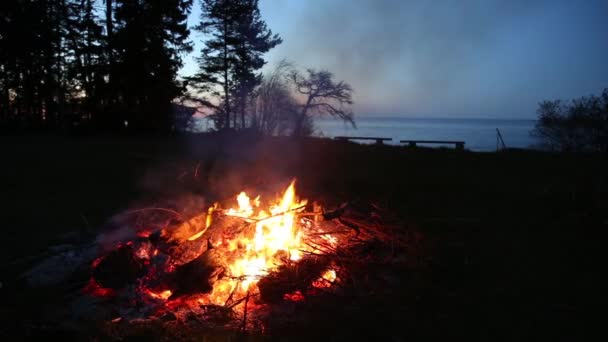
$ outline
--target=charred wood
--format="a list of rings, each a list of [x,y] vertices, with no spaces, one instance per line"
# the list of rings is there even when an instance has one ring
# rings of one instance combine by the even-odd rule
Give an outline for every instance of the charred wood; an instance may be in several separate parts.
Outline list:
[[[211,249],[189,262],[177,267],[175,271],[172,275],[170,281],[172,292],[170,299],[174,299],[186,295],[198,293],[209,293],[213,289],[213,285],[217,279],[221,279],[224,274],[224,267],[218,262],[219,258],[215,249]]]
[[[93,277],[101,287],[112,289],[119,289],[124,287],[129,284],[133,283],[138,277],[142,276],[144,271],[142,262],[135,258],[134,252],[131,245],[125,245],[111,252],[101,260],[97,266],[93,270]]]
[[[288,264],[281,267],[276,271],[261,279],[258,283],[258,287],[260,291],[260,300],[264,303],[276,303],[282,301],[285,295],[300,290],[303,294],[309,288],[311,283],[320,276],[323,271],[327,268],[329,261],[325,258],[321,258],[312,256],[304,258],[296,264]]]

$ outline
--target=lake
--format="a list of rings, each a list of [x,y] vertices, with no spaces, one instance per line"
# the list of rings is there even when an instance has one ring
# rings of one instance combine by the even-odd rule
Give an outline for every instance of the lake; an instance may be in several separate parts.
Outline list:
[[[346,136],[361,136],[384,137],[393,138],[392,144],[398,144],[398,140],[458,140],[465,141],[465,148],[475,151],[495,151],[497,134],[495,129],[499,129],[506,146],[512,148],[530,148],[537,144],[537,140],[529,133],[533,129],[536,121],[524,119],[470,119],[448,118],[410,118],[388,117],[355,117],[357,128],[353,129],[351,125],[336,119],[328,118],[323,118],[315,120],[316,135],[325,137]]]

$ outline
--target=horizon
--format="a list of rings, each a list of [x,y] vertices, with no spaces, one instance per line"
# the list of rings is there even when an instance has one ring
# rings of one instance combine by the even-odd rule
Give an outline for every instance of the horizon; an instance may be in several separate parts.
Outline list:
[[[281,1],[260,0],[260,11],[269,28],[283,38],[283,43],[266,54],[267,65],[261,71],[266,74],[279,61],[284,58],[303,68],[327,69],[339,79],[350,83],[354,89],[354,113],[360,117],[395,117],[535,119],[538,105],[543,100],[567,100],[599,93],[608,86],[608,48],[602,41],[608,34],[608,21],[603,20],[603,14],[608,13],[608,3],[592,0],[581,4],[564,1],[511,1],[444,3],[442,8],[420,1],[358,1],[356,6],[346,0],[301,2],[296,0]],[[184,58],[184,65],[179,74],[183,76],[192,74],[196,69],[195,57],[200,54],[201,34],[192,30],[193,52]],[[187,23],[192,28],[200,17],[200,3],[195,1]]]
[[[355,113],[355,121],[358,119],[402,119],[425,120],[487,120],[510,121],[536,121],[539,119],[535,117],[510,117],[502,116],[498,117],[476,116],[448,116],[439,114],[437,115],[407,114],[384,114],[380,113],[376,114],[362,113],[364,114]],[[329,116],[319,116],[317,120],[330,120],[343,121],[341,119]]]

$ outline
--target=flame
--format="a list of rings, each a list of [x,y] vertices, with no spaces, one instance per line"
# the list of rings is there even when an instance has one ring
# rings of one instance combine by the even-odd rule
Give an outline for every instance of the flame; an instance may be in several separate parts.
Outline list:
[[[337,277],[336,271],[333,269],[328,269],[316,280],[312,283],[312,286],[316,288],[329,288],[336,281]]]
[[[309,234],[304,242],[304,228],[308,233],[313,221],[297,215],[307,206],[307,201],[298,199],[296,195],[294,179],[282,194],[273,201],[262,203],[260,196],[251,197],[244,191],[235,196],[235,206],[223,211],[217,203],[207,209],[206,213],[199,215],[180,225],[175,231],[163,230],[162,234],[171,234],[170,241],[194,241],[203,238],[216,249],[217,261],[223,269],[218,279],[214,279],[211,292],[194,296],[187,299],[188,303],[194,300],[197,305],[224,305],[235,302],[259,291],[257,284],[260,279],[283,265],[301,260],[304,252],[319,252],[318,247],[312,246]],[[161,262],[163,258],[155,258],[159,253],[158,247],[148,242],[136,242],[134,255],[144,263]],[[219,232],[212,227],[214,214],[219,213],[245,221],[234,229]],[[332,264],[310,285],[316,288],[329,288],[337,280],[336,265]],[[170,290],[150,289],[144,283],[140,292],[154,299],[165,301],[167,305],[182,302],[182,299],[167,301],[174,293]],[[330,233],[317,230],[313,238],[323,246],[336,247],[339,240]],[[101,288],[93,281],[88,292],[101,296],[114,295],[111,290]],[[285,295],[285,300],[294,301],[304,300],[304,294],[299,291]],[[170,262],[163,266],[164,272],[173,273],[177,264]],[[96,268],[102,259],[98,258],[92,264]],[[154,279],[156,270],[153,268],[149,275]],[[237,307],[246,305],[238,303]]]
[[[218,304],[223,303],[236,289],[239,294],[245,294],[254,288],[260,278],[285,262],[285,255],[289,260],[296,261],[301,258],[302,240],[302,233],[295,224],[296,213],[304,209],[307,200],[298,200],[295,193],[295,181],[292,181],[277,203],[269,207],[268,211],[258,209],[260,205],[260,196],[256,197],[253,202],[245,192],[241,192],[237,197],[238,208],[232,208],[226,211],[226,215],[243,218],[255,224],[255,233],[253,237],[243,237],[235,241],[229,241],[230,250],[242,250],[242,254],[233,261],[227,264],[230,277],[224,278],[216,283],[211,295],[211,301]]]
[[[205,227],[200,231],[193,235],[186,240],[191,241],[192,241],[196,240],[202,236],[207,230],[211,224],[212,222],[212,215],[214,211],[217,207],[217,203],[213,205],[215,206],[209,207],[205,220]]]
[[[150,297],[157,299],[166,300],[172,295],[172,291],[170,290],[166,290],[158,293],[148,290],[147,293]]]

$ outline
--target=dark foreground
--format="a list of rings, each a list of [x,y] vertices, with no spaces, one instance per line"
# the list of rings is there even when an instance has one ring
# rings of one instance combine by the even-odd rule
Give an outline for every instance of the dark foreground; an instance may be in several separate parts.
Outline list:
[[[66,240],[66,233],[92,236],[107,225],[108,217],[132,208],[197,197],[212,202],[246,189],[261,189],[297,177],[300,196],[319,200],[329,206],[346,201],[372,201],[396,214],[404,222],[420,231],[425,239],[424,270],[403,277],[423,286],[404,286],[402,296],[362,303],[354,316],[348,307],[334,307],[309,323],[309,327],[296,327],[283,339],[329,339],[378,338],[395,340],[465,338],[476,340],[568,340],[590,337],[601,324],[595,313],[603,291],[599,278],[604,266],[602,233],[608,226],[608,163],[605,156],[563,155],[521,151],[497,153],[473,153],[444,150],[416,150],[385,146],[366,146],[323,140],[254,139],[245,137],[202,136],[195,138],[71,138],[0,138],[3,166],[0,171],[2,241],[0,271],[0,338],[7,340],[37,336],[26,328],[36,325],[37,309],[46,306],[46,296],[14,287],[16,277],[46,254],[46,247]],[[239,337],[231,334],[215,336],[218,340]]]

